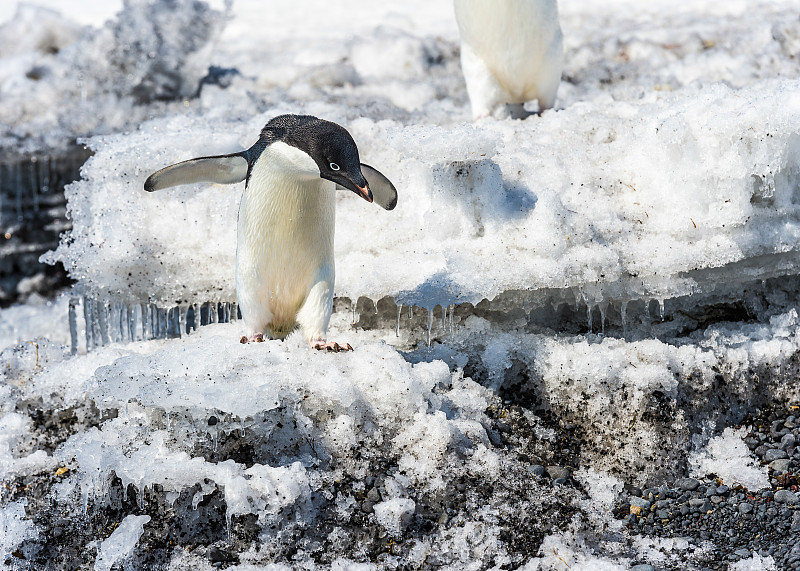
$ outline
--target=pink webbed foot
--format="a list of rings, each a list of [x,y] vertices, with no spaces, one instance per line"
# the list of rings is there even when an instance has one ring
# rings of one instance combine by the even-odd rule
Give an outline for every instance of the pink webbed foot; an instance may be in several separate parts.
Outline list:
[[[264,341],[263,333],[259,333],[252,335],[248,338],[247,336],[242,336],[240,339],[240,343],[244,344],[252,342],[256,342],[260,343]]]
[[[352,346],[348,343],[340,344],[336,342],[331,342],[315,341],[311,343],[311,347],[317,350],[330,352],[353,351]]]

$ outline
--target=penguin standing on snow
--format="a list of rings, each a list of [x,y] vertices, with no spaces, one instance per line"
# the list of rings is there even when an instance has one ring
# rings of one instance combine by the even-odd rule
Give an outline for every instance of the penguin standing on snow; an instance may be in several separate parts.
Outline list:
[[[475,119],[491,115],[502,105],[509,104],[511,116],[522,118],[526,115],[522,105],[527,101],[538,100],[539,113],[554,106],[563,64],[562,34],[559,23],[556,0],[454,0],[455,13],[461,37],[461,62]]]
[[[335,188],[349,189],[370,203],[374,201],[387,210],[394,209],[398,195],[391,182],[374,168],[360,163],[357,146],[348,131],[337,124],[311,116],[281,115],[269,121],[252,147],[239,153],[196,158],[167,167],[151,175],[143,186],[149,192],[179,185],[204,181],[231,184],[246,180],[238,216],[236,264],[236,288],[238,301],[248,334],[240,341],[263,341],[265,332],[282,339],[298,326],[313,348],[323,350],[352,350],[351,346],[325,341],[332,308],[335,275],[334,260]]]

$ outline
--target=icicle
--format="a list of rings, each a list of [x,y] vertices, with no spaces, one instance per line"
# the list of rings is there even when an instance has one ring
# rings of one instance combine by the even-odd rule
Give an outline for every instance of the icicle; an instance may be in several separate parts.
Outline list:
[[[168,310],[156,307],[158,328],[158,338],[163,339],[168,337]]]
[[[594,306],[588,303],[587,304],[587,311],[588,323],[589,333],[592,333],[593,329],[593,317],[592,315]]]
[[[109,305],[105,302],[100,302],[96,307],[99,317],[100,336],[103,346],[107,346],[112,342],[109,333]]]
[[[92,333],[93,347],[97,348],[102,346],[102,339],[100,331],[99,312],[100,314],[100,303],[93,299],[89,301],[91,305],[92,329]]]
[[[245,437],[245,431],[244,420],[242,419],[240,419],[240,435],[241,437]]]
[[[21,167],[19,164],[15,164],[12,168],[13,170],[14,186],[16,190],[16,200],[17,218],[20,223],[23,219],[22,202],[22,180]]]
[[[413,316],[413,307],[414,306],[410,305],[408,307],[408,312],[409,320],[412,320]]]
[[[38,160],[36,156],[31,156],[31,162],[32,164],[30,170],[30,186],[32,195],[34,212],[39,212],[39,202],[38,191],[39,185],[36,179],[36,174],[37,170],[36,168]]]
[[[126,303],[120,303],[120,330],[123,343],[131,341],[130,333],[129,320],[129,309]]]
[[[179,315],[178,319],[179,329],[179,335],[182,339],[188,333],[187,324],[188,310],[188,306],[181,305],[178,309],[179,309]]]
[[[128,316],[129,338],[132,342],[138,341],[138,334],[140,318],[140,313],[141,313],[139,304],[136,304],[129,308]]]
[[[151,321],[150,308],[149,304],[140,304],[142,315],[142,340],[146,341],[151,339],[152,337],[150,333],[151,325]]]
[[[87,352],[91,351],[94,347],[92,324],[93,320],[91,303],[89,299],[84,296],[83,301],[83,307],[85,326],[85,332]]]
[[[442,313],[442,328],[443,334],[446,329],[447,313],[447,307],[449,307],[443,304],[439,307],[441,307]]]
[[[627,308],[629,301],[624,299],[621,304],[621,316],[623,332],[623,337],[627,337]]]
[[[433,308],[428,309],[427,324],[427,346],[430,347],[431,343],[431,332],[433,321]]]
[[[665,302],[663,298],[659,298],[661,299],[658,299],[659,309],[659,313],[661,321],[663,322],[665,317],[664,306]]]
[[[450,304],[449,319],[449,332],[450,336],[453,336],[454,327],[453,326],[455,304],[451,305]]]
[[[108,303],[109,325],[109,340],[115,343],[120,343],[121,341],[120,323],[119,308],[119,304],[115,302]]]
[[[78,298],[71,298],[69,301],[69,323],[71,344],[70,355],[76,355],[78,351],[78,338],[77,319],[76,308],[79,302]]]
[[[352,316],[351,325],[355,325],[356,321],[356,302],[355,302],[351,300],[351,308]]]
[[[45,161],[42,163],[40,163],[42,186],[42,192],[47,194],[50,190],[50,174],[51,170],[52,158],[50,155],[47,155]]]
[[[401,314],[403,306],[403,304],[401,303],[397,305],[397,309],[396,330],[396,337],[399,337],[399,331]]]
[[[606,309],[606,305],[607,304],[603,303],[598,305],[600,306],[599,307],[601,319],[601,335],[605,336],[605,327]]]

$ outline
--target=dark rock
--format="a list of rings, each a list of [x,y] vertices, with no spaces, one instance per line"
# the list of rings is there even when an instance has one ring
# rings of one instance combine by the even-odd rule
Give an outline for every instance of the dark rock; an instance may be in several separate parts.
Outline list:
[[[534,465],[528,467],[528,471],[533,475],[537,477],[540,477],[544,475],[546,470],[544,466],[540,465]]]
[[[679,489],[687,491],[692,491],[696,490],[700,486],[700,482],[693,478],[684,478],[678,480],[675,484]]]
[[[794,505],[798,503],[798,498],[797,494],[787,489],[783,489],[775,492],[774,497],[775,502],[779,503],[783,503],[787,504]]]
[[[234,562],[238,560],[237,555],[228,551],[221,549],[217,547],[210,547],[207,553],[207,556],[210,562],[215,563],[219,563]]]
[[[553,479],[557,479],[561,478],[566,480],[570,478],[571,476],[570,470],[564,467],[558,466],[547,466],[546,470],[549,476]]]
[[[770,448],[764,453],[763,459],[765,462],[769,462],[780,459],[784,459],[788,457],[787,453],[784,449]]]

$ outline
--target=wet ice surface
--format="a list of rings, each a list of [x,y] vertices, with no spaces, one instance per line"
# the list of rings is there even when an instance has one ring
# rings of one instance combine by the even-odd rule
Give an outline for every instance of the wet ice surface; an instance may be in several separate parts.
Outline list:
[[[563,1],[560,6],[567,61],[556,109],[523,121],[486,119],[473,124],[458,64],[457,32],[450,2],[363,3],[279,2],[235,2],[226,20],[226,5],[182,3],[170,20],[164,3],[128,2],[123,16],[103,26],[88,16],[75,23],[31,5],[21,9],[0,33],[0,123],[5,148],[55,148],[78,136],[94,153],[66,193],[73,228],[47,260],[61,260],[79,285],[50,306],[35,299],[0,311],[0,441],[2,556],[21,568],[52,565],[186,569],[442,568],[623,569],[639,564],[686,569],[785,569],[800,561],[788,539],[800,522],[788,491],[800,484],[792,405],[797,405],[797,271],[800,192],[800,21],[792,2],[654,3]],[[149,173],[180,160],[247,149],[269,117],[288,112],[315,114],[345,124],[359,145],[362,160],[384,172],[399,189],[398,207],[389,213],[342,192],[337,198],[337,297],[329,338],[355,346],[351,354],[310,352],[300,337],[241,346],[233,289],[234,227],[241,186],[196,185],[147,195],[141,185]],[[699,502],[683,521],[658,502],[682,502],[676,482],[691,475],[723,503]],[[729,528],[769,526],[771,545],[733,543]],[[715,520],[717,514],[738,503],[735,519]]]

